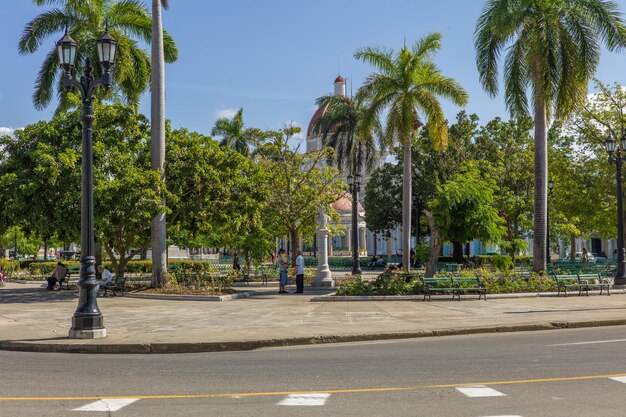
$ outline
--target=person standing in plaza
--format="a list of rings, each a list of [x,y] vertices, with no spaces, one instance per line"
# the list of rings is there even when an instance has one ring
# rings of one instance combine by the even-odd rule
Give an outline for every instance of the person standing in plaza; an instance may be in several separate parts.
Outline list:
[[[296,251],[297,256],[295,261],[296,269],[296,289],[295,293],[299,294],[303,294],[304,282],[304,259],[300,250]]]
[[[286,253],[284,249],[280,249],[278,255],[278,260],[277,258],[279,270],[279,294],[284,294],[288,292],[284,288],[288,282],[288,273],[287,275],[288,267],[288,261]]]

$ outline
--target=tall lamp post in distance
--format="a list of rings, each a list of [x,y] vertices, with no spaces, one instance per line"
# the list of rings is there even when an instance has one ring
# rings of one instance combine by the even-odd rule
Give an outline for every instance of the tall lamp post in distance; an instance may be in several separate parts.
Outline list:
[[[617,205],[617,220],[618,235],[617,242],[618,246],[617,251],[617,267],[615,276],[614,285],[626,285],[626,264],[624,244],[624,220],[623,197],[623,184],[622,167],[623,157],[622,152],[626,151],[626,133],[620,140],[621,146],[617,148],[617,144],[610,133],[605,142],[605,148],[609,155],[608,161],[616,166]],[[613,155],[615,151],[615,158]]]
[[[85,59],[84,73],[79,80],[73,78],[71,73],[76,64],[78,49],[78,44],[69,35],[66,28],[65,34],[56,44],[60,66],[63,71],[62,82],[64,87],[68,90],[75,87],[80,91],[82,104],[82,160],[81,183],[81,249],[78,305],[72,319],[72,327],[69,333],[70,338],[88,339],[106,337],[106,331],[103,321],[103,317],[97,305],[97,287],[94,248],[93,189],[93,124],[94,120],[93,109],[93,95],[97,87],[101,85],[106,89],[110,89],[112,80],[110,69],[114,65],[117,48],[117,43],[110,35],[107,28],[101,38],[96,41],[98,58],[104,71],[101,77],[95,79],[92,74],[93,68],[89,57]]]
[[[361,275],[359,250],[358,235],[358,199],[359,197],[361,177],[359,173],[347,176],[348,182],[352,196],[351,227],[352,231],[351,236],[351,243],[353,255],[353,262],[352,275]]]
[[[547,263],[551,263],[550,239],[550,234],[549,211],[549,204],[547,204],[547,222],[546,245],[546,257]],[[550,178],[548,181],[548,197],[551,197],[554,188],[554,184],[552,179]]]

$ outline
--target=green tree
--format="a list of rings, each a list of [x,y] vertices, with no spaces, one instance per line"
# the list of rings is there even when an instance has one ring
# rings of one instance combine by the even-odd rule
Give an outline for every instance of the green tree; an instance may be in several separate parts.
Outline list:
[[[387,163],[380,168],[374,171],[365,187],[364,204],[367,209],[365,212],[365,218],[368,229],[375,233],[382,233],[389,237],[390,231],[394,229],[401,223],[402,215],[401,195],[402,169],[402,165]],[[377,253],[376,245],[373,252]],[[374,239],[374,246],[378,240]]]
[[[460,173],[454,175],[452,179],[438,187],[438,193],[434,200],[430,202],[428,209],[434,214],[436,224],[442,238],[450,241],[463,243],[478,239],[484,242],[499,242],[505,234],[504,220],[499,215],[497,209],[493,206],[494,196],[498,189],[494,180],[483,176],[475,165],[470,162],[464,166]],[[462,252],[455,251],[455,262],[462,262]]]
[[[533,140],[530,133],[533,123],[529,117],[522,117],[506,121],[496,118],[481,127],[474,141],[474,156],[482,172],[495,180],[499,190],[494,199],[494,205],[498,210],[501,217],[505,219],[507,232],[502,244],[509,255],[513,258],[520,252],[526,249],[528,245],[524,239],[528,230],[532,230],[532,215],[533,207],[532,198],[533,186],[532,181],[533,173],[527,168],[533,164]]]
[[[504,65],[505,100],[508,109],[513,116],[527,115],[529,111],[527,94],[530,90],[535,122],[534,179],[534,219],[533,262],[535,271],[544,270],[546,265],[547,177],[547,138],[548,122],[552,113],[559,119],[564,119],[585,101],[588,83],[596,70],[599,61],[601,43],[611,51],[619,49],[626,45],[626,31],[615,3],[602,0],[560,0],[556,1],[538,0],[489,0],[478,20],[475,33],[476,60],[481,82],[485,90],[494,97],[498,91],[498,62],[502,49],[511,42]]]
[[[367,111],[362,102],[348,97],[331,95],[318,98],[317,105],[325,109],[324,114],[313,123],[313,133],[322,135],[322,145],[332,147],[335,151],[335,157],[336,165],[341,172],[346,172],[350,174],[361,174],[371,169],[381,152],[377,149],[377,142],[382,145],[382,128],[376,114]]]
[[[228,147],[236,151],[245,156],[250,156],[250,145],[258,145],[264,137],[264,132],[255,128],[245,128],[243,120],[243,108],[240,108],[232,118],[223,117],[217,119],[211,133],[214,136],[221,136],[222,138],[220,145]]]
[[[149,246],[150,220],[159,210],[163,210],[162,201],[166,194],[163,186],[159,186],[158,174],[149,168],[148,121],[129,107],[120,104],[106,105],[95,103],[94,108],[94,215],[96,239],[102,243],[113,264],[116,274],[123,274],[126,263],[134,256]],[[15,132],[15,138],[5,137],[0,140],[0,145],[5,151],[5,157],[0,167],[0,192],[10,196],[0,213],[0,223],[7,224],[11,221],[17,221],[44,239],[53,235],[64,241],[77,240],[80,230],[80,191],[81,120],[80,109],[72,112],[59,114],[48,122],[40,122]],[[69,100],[77,100],[74,95]]]
[[[359,90],[358,98],[366,101],[370,112],[380,116],[384,110],[388,110],[384,139],[387,144],[399,142],[404,150],[403,196],[402,205],[403,218],[402,222],[403,230],[408,232],[411,228],[411,151],[412,143],[421,124],[420,118],[427,118],[429,127],[428,131],[432,140],[442,149],[447,145],[447,128],[439,97],[444,97],[459,105],[464,105],[468,100],[467,92],[455,81],[443,75],[431,59],[441,47],[441,34],[433,33],[421,39],[411,48],[405,46],[396,53],[390,50],[369,47],[360,49],[355,53],[355,57],[374,66],[378,72],[370,75]],[[410,270],[410,233],[404,233],[402,245],[403,251],[403,265],[406,270]]]
[[[256,160],[262,167],[269,181],[267,204],[268,215],[277,220],[270,226],[274,236],[289,236],[294,248],[298,247],[299,238],[303,236],[312,236],[317,226],[315,220],[322,207],[326,208],[326,213],[332,215],[330,206],[345,190],[345,186],[336,168],[326,166],[325,162],[335,156],[332,148],[326,147],[307,153],[300,153],[299,146],[291,143],[295,135],[301,132],[298,126],[290,126],[274,132],[273,139],[257,148]],[[292,254],[292,263],[295,264],[295,249]]]
[[[110,33],[119,42],[116,64],[112,69],[114,92],[120,93],[129,105],[138,106],[140,96],[148,87],[150,76],[150,59],[147,53],[138,46],[137,41],[151,42],[152,27],[150,14],[142,2],[135,0],[100,0],[96,1],[74,0],[32,0],[39,6],[54,4],[60,6],[37,16],[25,26],[18,46],[19,54],[28,54],[36,52],[43,43],[49,45],[48,37],[61,33],[67,26],[70,36],[80,44],[77,57],[76,71],[81,74],[87,57],[93,62],[98,62],[96,51],[95,42],[102,34],[107,26]],[[39,71],[33,96],[33,101],[36,108],[41,109],[47,107],[54,94],[55,86],[60,99],[58,110],[66,109],[68,105],[67,92],[62,85],[58,70],[59,64],[56,49],[53,44]],[[171,63],[177,59],[178,52],[172,37],[163,32],[164,60]],[[93,75],[99,76],[101,70],[97,64]],[[98,90],[95,95],[104,94],[104,90]]]
[[[183,129],[168,131],[167,140],[167,186],[172,196],[169,205],[172,211],[169,224],[169,234],[175,242],[185,246],[192,246],[196,242],[202,241],[204,246],[215,246],[244,251],[248,260],[259,264],[271,250],[274,235],[270,234],[270,227],[275,221],[267,206],[269,180],[263,166],[227,147],[220,146],[213,138]]]

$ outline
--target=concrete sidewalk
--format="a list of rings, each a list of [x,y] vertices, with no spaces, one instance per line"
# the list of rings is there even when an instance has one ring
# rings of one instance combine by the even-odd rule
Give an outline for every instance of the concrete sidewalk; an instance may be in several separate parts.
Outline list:
[[[103,339],[79,340],[67,338],[72,316],[77,304],[77,291],[48,292],[39,284],[9,284],[0,290],[0,349],[51,352],[112,353],[169,353],[244,350],[262,347],[462,334],[552,329],[589,326],[626,325],[626,295],[622,294],[560,297],[498,298],[492,297],[480,302],[475,296],[467,296],[461,303],[442,296],[429,303],[419,300],[310,302],[313,297],[331,293],[330,289],[306,289],[303,295],[278,295],[276,287],[243,287],[238,290],[252,292],[250,297],[226,301],[167,300],[124,297],[98,298],[108,335]]]

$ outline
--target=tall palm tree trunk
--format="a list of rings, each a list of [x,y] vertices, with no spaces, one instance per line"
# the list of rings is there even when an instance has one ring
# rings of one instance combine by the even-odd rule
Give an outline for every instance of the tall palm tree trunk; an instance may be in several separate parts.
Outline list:
[[[546,267],[546,245],[547,223],[547,179],[548,175],[547,152],[547,127],[546,104],[537,91],[535,101],[535,127],[534,171],[534,226],[533,249],[533,268],[535,272],[543,271]]]
[[[403,187],[402,208],[403,212],[402,223],[402,250],[403,266],[405,271],[410,271],[410,248],[411,226],[412,191],[411,160],[411,151],[412,143],[411,139],[408,139],[404,145],[403,180]]]
[[[151,161],[152,169],[160,171],[162,181],[165,181],[164,165],[165,161],[165,95],[163,34],[161,12],[161,0],[152,0],[152,33],[151,56]],[[159,212],[152,221],[152,286],[157,287],[164,286],[167,282],[166,221],[165,212]]]

